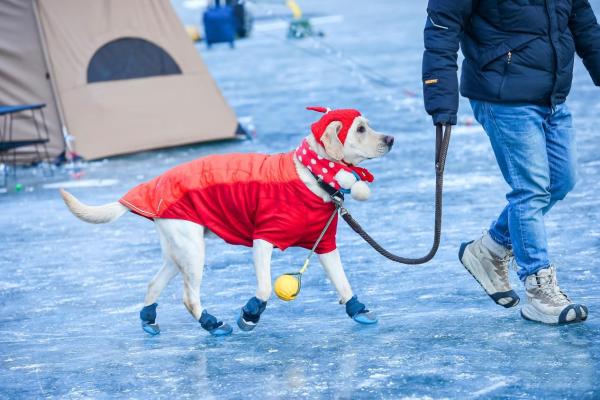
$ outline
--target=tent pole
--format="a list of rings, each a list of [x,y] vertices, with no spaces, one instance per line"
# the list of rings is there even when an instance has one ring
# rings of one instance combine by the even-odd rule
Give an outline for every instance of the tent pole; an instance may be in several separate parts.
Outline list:
[[[31,0],[33,5],[33,9],[43,56],[45,61],[47,73],[47,78],[50,82],[52,95],[57,108],[63,140],[63,145],[66,151],[67,160],[70,156],[68,152],[72,152],[69,138],[70,136],[67,129],[63,112],[62,104],[57,95],[58,91],[54,78],[54,74],[50,60],[50,57],[47,51],[47,42],[44,34],[38,6],[39,0]]]

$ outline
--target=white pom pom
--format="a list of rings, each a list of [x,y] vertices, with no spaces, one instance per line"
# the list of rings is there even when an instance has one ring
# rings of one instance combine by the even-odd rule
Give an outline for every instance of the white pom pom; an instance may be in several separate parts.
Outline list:
[[[363,201],[367,200],[370,196],[370,189],[366,182],[362,181],[357,181],[351,188],[351,194],[352,198],[356,200]]]
[[[341,170],[337,172],[334,178],[338,182],[341,187],[345,189],[349,189],[354,185],[357,180],[357,179],[353,174],[342,169]]]

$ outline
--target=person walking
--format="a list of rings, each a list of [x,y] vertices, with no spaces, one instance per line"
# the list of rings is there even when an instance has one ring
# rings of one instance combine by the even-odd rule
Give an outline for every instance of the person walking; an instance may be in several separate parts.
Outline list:
[[[469,99],[476,119],[483,127],[488,136],[500,170],[511,189],[507,196],[507,205],[483,236],[460,246],[459,260],[496,303],[506,308],[516,306],[520,299],[511,287],[508,276],[509,265],[514,260],[527,294],[526,304],[521,309],[522,318],[549,324],[581,322],[588,318],[588,307],[574,302],[559,288],[555,266],[550,262],[544,216],[573,189],[576,181],[576,149],[571,114],[565,102],[571,86],[575,51],[581,57],[596,86],[600,86],[600,28],[588,0],[429,0],[427,21],[424,31],[423,86],[426,111],[432,116],[434,124],[456,124],[458,105],[457,53],[460,47],[464,55],[459,92]]]

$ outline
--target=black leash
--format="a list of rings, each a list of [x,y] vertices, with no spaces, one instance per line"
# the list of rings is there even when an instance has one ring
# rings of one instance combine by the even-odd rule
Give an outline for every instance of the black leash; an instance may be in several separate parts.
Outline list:
[[[441,234],[442,214],[443,175],[451,134],[451,125],[436,125],[436,142],[435,163],[436,179],[435,202],[434,237],[432,248],[425,256],[418,258],[409,258],[396,255],[388,251],[384,248],[368,234],[343,206],[344,197],[342,193],[334,189],[317,177],[320,187],[328,193],[343,219],[347,222],[350,227],[378,252],[385,257],[395,262],[412,265],[423,264],[431,260],[435,255],[439,247]]]

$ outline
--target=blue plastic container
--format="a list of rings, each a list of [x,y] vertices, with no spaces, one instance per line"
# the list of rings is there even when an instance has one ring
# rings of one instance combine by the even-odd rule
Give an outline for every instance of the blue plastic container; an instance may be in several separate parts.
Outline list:
[[[236,28],[233,8],[229,6],[220,6],[218,1],[215,6],[207,8],[203,15],[203,21],[205,33],[205,38],[207,45],[209,48],[215,43],[229,43],[232,48],[234,47]]]

